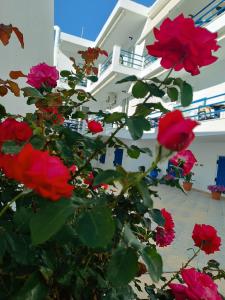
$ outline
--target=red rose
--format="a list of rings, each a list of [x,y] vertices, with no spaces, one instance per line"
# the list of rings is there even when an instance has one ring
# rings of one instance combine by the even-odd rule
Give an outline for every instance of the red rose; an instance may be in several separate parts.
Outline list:
[[[165,220],[165,223],[163,227],[159,226],[156,227],[156,244],[160,247],[165,247],[171,244],[175,237],[174,224],[173,218],[172,217],[170,213],[165,209],[161,209],[161,213]]]
[[[32,135],[32,130],[29,125],[25,122],[19,122],[16,120],[12,118],[7,118],[7,119],[0,123],[0,145],[6,141],[11,140],[18,142],[24,142],[28,140],[29,140]]]
[[[168,18],[164,20],[160,27],[160,29],[154,28],[154,34],[157,41],[152,45],[148,45],[147,48],[149,55],[162,58],[161,61],[161,65],[166,69],[172,68],[177,71],[179,71],[184,68],[185,70],[193,75],[196,75],[200,73],[199,68],[214,63],[218,58],[212,55],[212,51],[216,51],[220,48],[217,43],[217,33],[212,33],[205,28],[197,27],[192,18],[185,18],[182,13],[172,21]]]
[[[57,83],[57,81],[59,78],[59,73],[56,68],[57,67],[47,65],[46,63],[41,63],[37,65],[32,67],[27,77],[27,83],[35,88],[39,89],[40,88],[44,85],[48,87],[56,87]]]
[[[190,173],[194,165],[197,161],[194,155],[191,150],[183,150],[179,152],[174,156],[170,159],[170,161],[173,165],[181,167],[183,170],[183,174],[184,176]]]
[[[197,271],[193,268],[189,268],[191,269],[184,269],[181,271],[181,275],[183,279],[185,284],[176,284],[170,283],[169,285],[176,300],[198,300],[202,299],[207,300],[222,300],[221,296],[218,293],[218,289],[217,285],[213,282],[212,278],[208,275]]]
[[[68,184],[68,180],[70,180],[70,174],[68,169],[57,156],[50,156],[47,151],[40,151],[33,148],[31,144],[26,144],[23,148],[19,154],[12,156],[8,155],[4,157],[4,163],[2,163],[0,158],[0,164],[7,177],[14,179],[22,183],[29,188],[35,190],[39,194],[44,197],[48,198],[54,201],[58,200],[63,197],[70,197],[72,194],[73,186]]]
[[[189,118],[184,118],[180,110],[176,110],[166,114],[160,118],[159,122],[158,133],[157,139],[159,143],[166,148],[173,151],[180,151],[188,147],[193,140],[195,136],[193,130],[199,123]]]
[[[221,239],[222,238],[218,237],[217,232],[215,228],[209,225],[201,224],[203,225],[197,224],[194,227],[193,234],[192,232],[192,237],[195,243],[195,246],[199,247],[199,248],[207,254],[210,254],[220,250],[221,243]]]
[[[101,123],[94,120],[90,121],[87,121],[87,125],[90,132],[94,134],[97,133],[102,132],[103,130],[102,124]]]

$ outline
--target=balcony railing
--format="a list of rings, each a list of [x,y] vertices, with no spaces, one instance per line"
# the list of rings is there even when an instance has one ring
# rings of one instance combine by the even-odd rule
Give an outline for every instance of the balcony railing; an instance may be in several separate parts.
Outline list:
[[[192,16],[196,24],[196,25],[203,26],[210,22],[220,15],[224,12],[225,12],[225,0],[213,0],[194,15]]]
[[[112,63],[112,57],[113,53],[110,53],[106,60],[104,62],[101,66],[100,71],[100,75],[102,75],[108,68]]]
[[[200,99],[193,102],[190,108],[186,109],[182,109],[182,106],[178,105],[173,108],[175,109],[180,109],[185,117],[188,117],[195,120],[202,121],[216,119],[225,119],[225,93],[221,93],[213,96]],[[158,121],[162,114],[160,112],[156,112],[150,115],[149,114],[148,120],[150,121],[152,128],[154,128],[158,126]]]
[[[121,49],[120,56],[120,64],[125,66],[128,67],[138,69],[142,69],[143,65],[143,56],[136,54],[132,52],[130,52],[126,50]]]

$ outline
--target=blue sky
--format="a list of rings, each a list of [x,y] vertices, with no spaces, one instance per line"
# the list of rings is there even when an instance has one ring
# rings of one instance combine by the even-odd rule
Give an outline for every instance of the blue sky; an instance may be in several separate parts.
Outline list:
[[[102,27],[116,4],[118,0],[55,0],[55,24],[59,26],[63,32],[79,36],[81,36],[82,30],[83,26],[83,38],[95,40]],[[144,5],[148,6],[155,1],[151,0],[137,0],[135,1]]]

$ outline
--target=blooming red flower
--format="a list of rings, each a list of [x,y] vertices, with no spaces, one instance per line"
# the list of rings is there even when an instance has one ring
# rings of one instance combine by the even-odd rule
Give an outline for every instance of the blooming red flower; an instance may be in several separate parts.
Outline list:
[[[174,223],[173,219],[171,215],[166,209],[162,209],[161,212],[161,213],[164,218],[165,222],[163,227],[157,226],[156,231],[156,244],[161,247],[165,247],[171,244],[175,237],[174,224]]]
[[[189,268],[191,269],[184,269],[181,271],[181,275],[185,283],[185,285],[181,284],[177,284],[171,283],[169,285],[176,300],[198,300],[202,299],[207,300],[222,300],[221,296],[218,293],[218,289],[217,285],[213,282],[212,278],[208,275],[197,271],[193,268]]]
[[[216,230],[213,226],[202,224],[203,225],[197,224],[194,227],[192,235],[192,237],[195,243],[195,246],[199,247],[202,250],[207,254],[210,254],[220,250],[221,242],[221,238],[217,235],[217,231]]]
[[[29,140],[32,135],[32,130],[29,125],[25,122],[20,122],[12,118],[7,118],[7,119],[0,123],[0,145],[2,145],[5,141],[12,140],[18,142],[24,142],[28,140]]]
[[[90,120],[92,121],[87,121],[87,125],[90,132],[94,134],[97,133],[102,132],[103,130],[102,124],[101,123],[94,120]]]
[[[68,180],[70,180],[70,174],[68,169],[57,156],[50,156],[47,151],[40,151],[33,148],[31,144],[26,144],[23,148],[19,154],[13,156],[9,155],[5,156],[4,163],[2,163],[0,158],[0,165],[7,177],[14,179],[22,183],[29,188],[35,190],[39,194],[44,197],[48,198],[54,201],[58,200],[63,197],[70,197],[72,193],[73,188],[74,187],[68,184]]]
[[[191,150],[183,150],[179,152],[174,156],[170,159],[170,161],[173,165],[181,167],[183,170],[183,174],[184,176],[190,173],[194,165],[197,161],[194,155]]]
[[[48,87],[56,87],[57,83],[57,81],[59,78],[59,73],[56,68],[57,67],[47,65],[46,63],[41,63],[37,65],[32,67],[27,77],[27,83],[35,88],[39,89],[40,88],[44,85]]]
[[[166,69],[174,68],[174,70],[179,71],[184,68],[185,70],[193,75],[196,75],[200,73],[199,68],[214,63],[218,58],[212,55],[212,51],[216,51],[220,48],[217,43],[217,33],[212,33],[205,28],[199,27],[196,26],[192,18],[186,18],[181,14],[173,20],[166,18],[159,28],[161,29],[154,28],[154,34],[157,41],[152,45],[147,46],[148,53],[153,56],[161,58],[161,65]]]
[[[180,110],[176,110],[166,114],[159,119],[159,123],[157,140],[161,145],[170,150],[175,151],[180,151],[186,149],[190,144],[193,140],[195,136],[193,130],[199,123],[189,118],[184,118]]]

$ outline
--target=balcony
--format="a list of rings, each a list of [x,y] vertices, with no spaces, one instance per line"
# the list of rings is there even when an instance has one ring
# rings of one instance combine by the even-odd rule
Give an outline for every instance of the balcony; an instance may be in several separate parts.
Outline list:
[[[194,20],[196,25],[201,26],[203,26],[207,24],[212,21],[223,13],[225,12],[225,0],[213,0],[194,15],[192,17]]]
[[[174,109],[180,109],[185,117],[189,117],[190,118],[199,121],[203,122],[201,121],[220,119],[225,119],[225,93],[221,93],[223,94],[218,94],[213,96],[200,99],[193,102],[190,108],[186,109],[183,109],[181,105],[174,106]],[[161,113],[159,112],[155,112],[148,117],[148,119],[151,123],[152,128],[154,128],[158,127],[158,122],[161,115]]]

